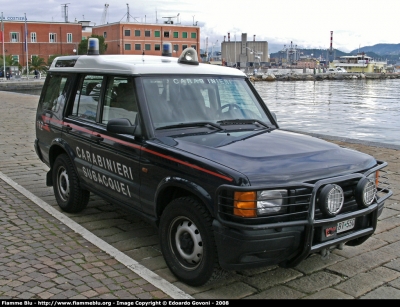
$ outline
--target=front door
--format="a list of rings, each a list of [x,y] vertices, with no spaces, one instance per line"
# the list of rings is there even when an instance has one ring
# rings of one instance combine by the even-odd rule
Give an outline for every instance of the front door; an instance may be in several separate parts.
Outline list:
[[[119,118],[128,118],[134,125],[138,111],[136,101],[136,96],[132,78],[128,77],[112,76],[108,76],[105,83],[104,97],[101,109],[100,117],[97,124],[93,130],[92,141],[92,174],[96,188],[100,191],[104,191],[119,203],[140,210],[139,192],[140,174],[140,154],[141,144],[137,141],[133,135],[120,135],[113,133],[107,132],[106,125],[110,119]]]

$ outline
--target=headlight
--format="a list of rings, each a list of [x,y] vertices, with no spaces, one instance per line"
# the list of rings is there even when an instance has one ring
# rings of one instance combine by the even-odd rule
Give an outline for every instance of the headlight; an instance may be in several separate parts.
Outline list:
[[[253,217],[276,214],[280,214],[287,211],[287,190],[266,190],[262,191],[234,192],[234,214],[241,217]]]
[[[342,207],[344,202],[344,195],[343,191],[341,187],[335,184],[328,184],[322,188],[321,192],[318,199],[318,203],[321,211],[328,217],[332,217],[338,214]]]
[[[264,215],[282,213],[286,212],[287,206],[286,208],[287,202],[287,190],[266,190],[262,191],[257,191],[257,215]]]
[[[367,207],[371,205],[375,199],[376,193],[375,177],[370,178],[370,177],[366,178],[362,178],[358,183],[356,187],[355,194],[357,203],[363,207]]]

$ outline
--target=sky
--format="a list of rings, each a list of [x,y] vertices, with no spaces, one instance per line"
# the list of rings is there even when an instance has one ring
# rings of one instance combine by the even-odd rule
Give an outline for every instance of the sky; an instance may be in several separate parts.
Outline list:
[[[255,36],[256,41],[268,41],[270,53],[276,52],[291,44],[295,45],[299,48],[318,49],[329,49],[331,40],[331,31],[333,31],[332,47],[346,52],[381,43],[400,44],[400,28],[398,24],[400,9],[400,0],[336,0],[332,1],[322,0],[229,0],[139,0],[114,0],[110,1],[88,0],[42,0],[38,1],[21,0],[17,2],[1,0],[0,9],[5,20],[11,17],[26,17],[28,21],[44,21],[65,22],[63,9],[67,9],[69,22],[86,20],[99,25],[103,19],[106,4],[108,4],[105,20],[110,23],[127,21],[128,9],[130,22],[151,23],[163,23],[170,16],[175,23],[186,25],[197,24],[200,28],[200,42],[203,49],[207,46],[217,49],[223,40],[228,40],[228,32],[232,41],[240,41],[242,33],[246,33],[249,41]]]

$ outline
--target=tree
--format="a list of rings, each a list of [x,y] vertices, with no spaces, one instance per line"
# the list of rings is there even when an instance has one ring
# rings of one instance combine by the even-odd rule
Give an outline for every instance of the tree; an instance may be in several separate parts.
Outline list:
[[[6,55],[5,58],[5,65],[8,66],[18,66],[18,62],[14,60],[13,56],[11,55]],[[4,56],[0,55],[0,65],[2,68],[3,64],[3,57]]]
[[[95,35],[92,34],[90,37],[93,38],[98,38],[99,42],[99,54],[105,54],[105,53],[107,49],[107,44],[105,44],[105,40],[103,36]],[[83,39],[79,45],[78,48],[78,55],[87,54],[88,44],[88,39]]]
[[[29,70],[29,71],[33,71],[36,70],[40,72],[43,72],[47,70],[46,63],[44,59],[40,57],[34,56],[33,56],[31,60],[28,62]]]

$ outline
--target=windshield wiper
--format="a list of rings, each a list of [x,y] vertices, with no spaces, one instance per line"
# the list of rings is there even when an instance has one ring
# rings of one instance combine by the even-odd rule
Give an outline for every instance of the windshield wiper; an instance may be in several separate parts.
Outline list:
[[[222,125],[237,124],[253,124],[257,123],[269,129],[273,129],[273,127],[271,127],[262,121],[257,119],[228,119],[230,120],[225,120],[217,121],[217,123]]]
[[[189,123],[182,123],[171,125],[164,126],[156,128],[155,130],[171,129],[176,128],[188,127],[205,126],[211,126],[219,130],[225,130],[218,123],[210,122],[191,122]]]

